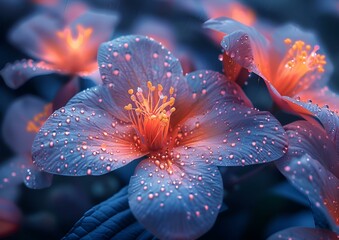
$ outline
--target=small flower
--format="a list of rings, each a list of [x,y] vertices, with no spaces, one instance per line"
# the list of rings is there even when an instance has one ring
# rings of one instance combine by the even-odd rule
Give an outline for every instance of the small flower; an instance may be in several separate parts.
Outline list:
[[[179,61],[162,45],[147,37],[139,36],[127,36],[102,44],[99,50],[98,60],[104,85],[86,90],[78,94],[63,108],[54,112],[39,131],[32,147],[34,163],[42,169],[51,173],[74,176],[87,175],[101,175],[121,167],[138,158],[143,157],[129,183],[129,205],[137,220],[160,239],[173,238],[188,239],[197,238],[211,228],[218,214],[222,201],[223,192],[221,176],[217,166],[240,166],[272,161],[281,157],[286,150],[285,134],[279,122],[270,114],[253,109],[251,104],[242,91],[235,83],[226,80],[224,76],[212,71],[199,71],[183,76]]]
[[[34,138],[36,134],[52,112],[52,104],[47,104],[40,99],[29,95],[17,99],[9,108],[3,120],[2,131],[4,141],[12,150],[17,155],[8,161],[8,163],[4,166],[0,166],[0,189],[14,186],[24,182],[27,187],[38,189],[48,187],[51,185],[52,175],[41,171],[32,163],[31,148]]]
[[[322,105],[328,104],[332,110],[338,110],[338,96],[330,91],[326,85],[326,78],[325,74],[329,74],[331,67],[327,61],[325,55],[318,53],[320,48],[317,44],[313,34],[303,32],[291,25],[284,26],[275,30],[271,37],[266,37],[259,32],[254,28],[246,26],[238,22],[225,18],[207,20],[205,26],[228,34],[223,40],[221,44],[225,51],[226,58],[224,58],[224,70],[226,75],[233,80],[237,79],[242,68],[255,73],[264,79],[270,93],[274,100],[282,109],[306,115],[309,113],[306,110],[291,102],[288,97],[297,98],[302,101],[306,101],[310,99],[314,102]]]
[[[98,68],[96,61],[96,56],[99,45],[110,37],[113,28],[118,18],[113,14],[108,15],[104,13],[87,10],[83,5],[77,4],[72,4],[62,7],[57,7],[55,11],[47,10],[43,13],[34,15],[17,25],[10,34],[9,39],[12,43],[37,60],[27,59],[18,61],[13,64],[8,64],[5,68],[0,71],[7,85],[12,88],[17,88],[23,84],[29,79],[35,76],[49,74],[54,72],[74,76],[86,76],[95,72]]]
[[[306,121],[298,121],[287,125],[285,128],[289,138],[289,148],[287,154],[280,160],[276,162],[277,167],[297,189],[309,199],[312,209],[315,213],[317,225],[322,225],[325,220],[330,229],[338,234],[339,232],[339,172],[339,143],[338,139],[339,129],[339,117],[327,108],[320,108],[310,103],[299,103],[306,109],[313,113],[323,125],[313,125]]]

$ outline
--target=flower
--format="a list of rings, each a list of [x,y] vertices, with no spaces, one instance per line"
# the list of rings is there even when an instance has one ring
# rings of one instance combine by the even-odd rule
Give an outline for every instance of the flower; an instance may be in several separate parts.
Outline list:
[[[318,53],[320,48],[317,44],[313,34],[303,32],[291,25],[287,25],[277,29],[270,37],[266,37],[253,28],[227,18],[211,19],[205,23],[206,27],[229,34],[224,37],[221,44],[225,51],[226,58],[224,58],[224,69],[226,76],[236,81],[242,68],[254,73],[263,78],[273,99],[277,105],[286,110],[299,113],[307,116],[309,112],[290,101],[288,97],[299,98],[304,102],[310,99],[314,102],[322,105],[326,104],[336,111],[339,109],[338,102],[338,96],[329,90],[326,84],[326,78],[325,73],[329,74],[331,68],[324,55]]]
[[[281,157],[287,149],[285,134],[280,124],[270,113],[262,112],[252,108],[251,104],[242,91],[235,83],[229,81],[221,74],[211,71],[199,71],[191,73],[184,77],[179,61],[164,47],[152,39],[142,36],[124,36],[101,45],[98,56],[101,76],[104,84],[84,91],[78,94],[64,107],[54,112],[41,128],[34,141],[32,149],[34,162],[39,168],[50,173],[75,176],[86,175],[101,175],[123,166],[136,159],[143,157],[129,183],[129,205],[137,220],[160,239],[173,238],[190,239],[197,238],[211,228],[218,214],[222,201],[223,192],[221,176],[217,166],[240,166],[272,161]]]
[[[52,103],[48,104],[40,99],[31,95],[27,95],[18,99],[10,106],[5,115],[2,127],[2,133],[4,141],[16,155],[16,156],[9,160],[5,166],[0,167],[0,179],[2,179],[2,183],[0,185],[0,189],[7,189],[24,182],[27,187],[37,189],[48,187],[51,185],[52,179],[52,175],[41,171],[32,163],[31,148],[35,135],[52,112]]]
[[[117,18],[113,13],[109,14],[88,10],[83,5],[77,4],[70,4],[65,7],[57,7],[55,11],[45,9],[44,13],[34,15],[17,25],[10,34],[9,39],[14,45],[20,48],[29,55],[39,60],[36,61],[31,59],[18,61],[13,64],[9,64],[2,69],[1,74],[8,86],[12,88],[17,88],[23,84],[32,77],[56,72],[58,73],[75,76],[86,76],[95,72],[98,68],[96,61],[96,56],[99,45],[110,37],[112,30],[117,22]]]
[[[275,162],[281,172],[292,184],[295,187],[308,198],[312,209],[315,214],[315,221],[317,226],[327,227],[338,234],[339,232],[339,193],[338,189],[339,185],[339,140],[338,136],[339,132],[339,116],[326,108],[321,108],[310,103],[303,103],[298,103],[313,113],[318,118],[322,125],[314,125],[306,121],[298,121],[287,125],[285,128],[289,138],[289,148],[287,154],[280,160]]]

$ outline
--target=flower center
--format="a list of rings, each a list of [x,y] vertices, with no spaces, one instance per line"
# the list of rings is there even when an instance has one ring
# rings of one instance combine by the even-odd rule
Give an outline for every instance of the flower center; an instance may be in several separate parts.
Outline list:
[[[132,104],[130,103],[123,108],[129,112],[129,117],[140,137],[143,142],[149,150],[158,150],[162,148],[166,142],[169,130],[170,116],[176,110],[173,106],[176,99],[173,97],[174,89],[172,86],[169,90],[169,96],[163,94],[163,87],[160,83],[158,86],[153,86],[149,80],[147,83],[148,90],[146,95],[139,86],[135,94],[133,89],[129,89],[128,92],[131,96]]]
[[[169,174],[173,174],[173,169],[172,167],[174,160],[173,152],[169,151],[170,150],[166,150],[164,151],[152,153],[149,157],[154,163],[157,166],[162,170],[166,170]]]
[[[57,32],[57,36],[61,39],[64,39],[69,47],[74,50],[79,50],[81,47],[88,39],[91,35],[93,31],[93,29],[91,28],[85,28],[81,25],[78,25],[76,26],[77,30],[77,36],[74,37],[70,28],[68,27],[67,27],[62,31]]]
[[[320,74],[324,72],[324,65],[326,64],[325,55],[317,54],[318,49],[319,51],[319,46],[315,45],[312,50],[312,46],[304,43],[306,42],[298,40],[293,43],[291,39],[287,38],[283,42],[290,47],[280,64],[277,73],[277,75],[273,83],[274,85],[281,95],[292,96],[301,91],[309,88],[312,83],[317,79],[318,79]]]
[[[32,120],[28,121],[27,125],[26,126],[26,131],[28,132],[37,133],[45,122],[52,112],[52,105],[51,103],[45,105],[43,111],[35,115]]]

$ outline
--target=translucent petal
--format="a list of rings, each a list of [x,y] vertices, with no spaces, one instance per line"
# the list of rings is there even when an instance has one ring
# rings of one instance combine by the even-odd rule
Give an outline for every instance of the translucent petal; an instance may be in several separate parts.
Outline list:
[[[209,28],[219,31],[223,32],[227,34],[222,40],[221,44],[228,58],[225,58],[225,61],[229,61],[229,58],[231,58],[232,62],[229,69],[226,63],[224,63],[224,68],[226,71],[233,71],[234,65],[237,66],[236,63],[248,70],[248,71],[253,72],[260,76],[264,78],[269,78],[270,74],[269,61],[268,50],[269,52],[269,44],[267,40],[264,36],[255,29],[244,25],[239,22],[226,18],[219,18],[208,20],[203,26]]]
[[[181,66],[177,58],[172,55],[170,51],[157,42],[150,38],[142,36],[135,36],[124,36],[103,44],[100,47],[98,57],[99,67],[102,79],[105,84],[111,87],[114,97],[117,101],[117,105],[124,106],[130,102],[130,95],[127,93],[130,88],[136,91],[139,86],[144,91],[148,90],[146,82],[151,81],[154,86],[162,84],[164,93],[168,92],[170,87],[174,87],[176,95],[182,95],[186,90],[186,83],[184,79]]]
[[[28,60],[24,59],[16,62],[12,64],[8,64],[2,69],[0,73],[4,80],[7,86],[11,88],[16,89],[23,85],[25,83],[31,78],[37,76],[49,74],[59,71],[52,66],[44,62],[36,62],[32,60]]]
[[[313,103],[319,105],[320,107],[327,106],[333,111],[339,113],[339,95],[330,90],[327,86],[320,89],[309,90],[300,92],[298,95],[301,101],[307,102],[308,100],[312,100]]]
[[[112,12],[108,11],[87,11],[74,20],[70,25],[70,27],[75,29],[77,25],[81,25],[84,27],[91,28],[93,31],[90,38],[88,43],[86,46],[86,51],[89,51],[89,47],[97,52],[100,44],[105,41],[109,40],[118,22],[118,15]]]
[[[197,238],[206,232],[211,228],[215,221],[222,203],[223,189],[221,176],[217,167],[207,164],[194,156],[174,152],[175,159],[170,169],[163,169],[157,165],[152,159],[143,160],[137,167],[135,175],[131,179],[129,187],[129,202],[132,212],[140,223],[157,237],[161,239],[193,239]]]
[[[338,193],[339,181],[338,177],[339,169],[339,164],[338,162],[339,156],[336,151],[333,143],[320,128],[316,127],[305,121],[299,121],[288,125],[286,127],[290,145],[287,153],[282,160],[276,162],[279,169],[290,181],[296,188],[308,197],[314,209],[322,212],[338,229],[339,223],[338,213],[339,209],[339,191]]]
[[[322,124],[321,127],[323,127],[327,133],[327,134],[334,143],[336,146],[336,150],[339,154],[339,118],[338,114],[337,114],[326,107],[320,107],[316,105],[311,102],[304,102],[297,100],[289,98],[287,98],[289,102],[290,102],[303,108],[310,112],[313,116],[315,116],[318,121]],[[311,122],[315,125],[319,125],[318,122]]]
[[[9,190],[16,187],[22,183],[25,183],[26,186],[33,189],[40,189],[48,187],[51,185],[53,176],[45,172],[39,171],[37,167],[33,165],[32,160],[29,155],[19,155],[8,160],[7,160],[5,164],[1,165],[0,170],[0,190],[3,189],[8,193]],[[9,199],[13,199],[10,196]]]
[[[46,108],[47,104],[46,102],[38,98],[31,95],[27,95],[17,99],[13,104],[11,104],[5,115],[3,122],[2,129],[3,138],[5,142],[14,152],[22,154],[26,154],[30,155],[31,151],[31,147],[35,136],[40,127],[52,112],[52,108]]]
[[[316,121],[314,117],[314,114],[307,109],[298,104],[296,100],[286,96],[282,96],[273,85],[270,81],[264,79],[264,81],[273,100],[276,105],[281,109],[287,112],[298,115],[315,124],[316,124]]]
[[[241,23],[230,18],[224,17],[217,17],[219,18],[211,19],[210,19],[203,24],[203,27],[211,29],[222,32],[226,34],[230,34],[236,31],[247,31],[251,28]]]
[[[45,60],[44,55],[44,46],[48,43],[54,42],[53,38],[56,39],[56,31],[61,30],[63,26],[60,20],[54,16],[49,14],[38,14],[28,18],[21,22],[12,29],[9,35],[9,39],[11,43],[25,52],[30,56],[38,59]]]
[[[195,100],[187,117],[181,124],[178,134],[178,140],[182,146],[198,148],[200,152],[206,158],[218,165],[225,166],[231,166],[244,165],[267,162],[280,158],[286,150],[287,144],[285,132],[279,122],[269,112],[261,112],[250,107],[250,104],[242,91],[235,83],[226,80],[223,75],[210,71],[206,72],[197,72],[187,75],[188,81],[193,88],[195,93]]]
[[[34,141],[32,149],[33,161],[41,169],[51,173],[63,175],[101,175],[120,167],[146,154],[141,152],[137,144],[138,138],[135,136],[133,127],[129,124],[114,116],[120,112],[115,112],[116,106],[105,86],[91,88],[76,95],[65,107],[58,110],[53,113],[41,129]]]
[[[235,20],[244,24],[245,25],[250,26],[254,24],[256,17],[254,11],[245,5],[239,2],[230,0],[232,1],[217,0],[213,1],[203,0],[202,4],[209,18],[223,17],[227,17]]]
[[[2,164],[1,163],[0,170],[0,192],[8,191],[6,190],[8,189],[15,188],[23,182],[24,176],[24,172],[26,160],[23,156],[17,156],[9,159]]]
[[[46,188],[51,186],[53,178],[53,175],[43,171],[41,171],[35,166],[30,158],[29,158],[26,166],[24,170],[24,182],[27,187],[33,189],[41,189]]]
[[[334,240],[338,238],[336,233],[330,231],[325,229],[310,228],[304,227],[296,227],[292,228],[289,228],[278,232],[269,237],[268,240],[305,240],[303,239],[312,240],[321,240],[319,239],[326,240]]]

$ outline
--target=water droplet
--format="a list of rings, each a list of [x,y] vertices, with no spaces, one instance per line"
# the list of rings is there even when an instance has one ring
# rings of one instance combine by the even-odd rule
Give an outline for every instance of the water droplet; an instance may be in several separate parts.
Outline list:
[[[115,76],[119,75],[119,69],[114,69],[113,73]]]
[[[172,75],[172,73],[171,72],[167,72],[166,75],[169,79]]]
[[[131,54],[127,53],[126,55],[125,53],[125,57],[126,61],[130,61],[131,59]]]

